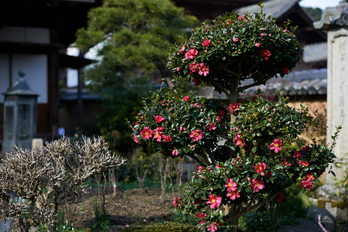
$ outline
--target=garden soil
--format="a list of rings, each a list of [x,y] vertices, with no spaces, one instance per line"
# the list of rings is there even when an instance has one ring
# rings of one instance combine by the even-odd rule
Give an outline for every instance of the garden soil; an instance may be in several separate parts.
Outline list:
[[[165,221],[169,221],[173,215],[174,212],[173,197],[172,193],[166,193],[164,203],[160,197],[160,189],[150,189],[146,188],[144,189],[118,190],[116,197],[112,196],[111,191],[106,193],[106,212],[110,219],[111,223],[111,227],[105,231],[111,232],[112,231],[121,231],[127,227],[142,227],[148,223]],[[65,218],[70,218],[69,223],[72,223],[73,227],[80,228],[93,228],[96,222],[95,211],[96,213],[96,200],[98,196],[98,192],[95,190],[91,191],[87,194],[75,205],[65,206]],[[91,229],[91,231],[97,231],[99,230]]]

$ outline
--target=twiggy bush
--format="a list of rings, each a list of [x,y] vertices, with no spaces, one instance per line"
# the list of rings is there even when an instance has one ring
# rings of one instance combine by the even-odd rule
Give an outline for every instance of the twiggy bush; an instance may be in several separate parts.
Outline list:
[[[108,169],[118,167],[126,162],[126,160],[116,155],[111,153],[107,144],[104,139],[100,137],[92,139],[85,138],[80,142],[71,142],[69,138],[64,137],[60,139],[49,143],[47,142],[43,148],[25,149],[18,147],[6,155],[6,159],[0,163],[0,220],[8,220],[13,218],[18,222],[20,231],[28,231],[31,225],[46,224],[50,231],[56,231],[58,206],[64,204],[76,202],[86,189],[84,182],[91,176],[98,173],[106,172]],[[11,200],[10,193],[15,193],[17,200]]]

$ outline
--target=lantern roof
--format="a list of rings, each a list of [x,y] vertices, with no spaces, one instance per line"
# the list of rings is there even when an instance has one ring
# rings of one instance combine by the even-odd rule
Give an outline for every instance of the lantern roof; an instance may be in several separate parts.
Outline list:
[[[16,81],[13,87],[6,92],[1,94],[7,96],[12,95],[31,96],[39,96],[39,95],[31,90],[27,82],[24,77],[25,76],[25,72],[21,70],[18,74],[19,74],[20,78]]]

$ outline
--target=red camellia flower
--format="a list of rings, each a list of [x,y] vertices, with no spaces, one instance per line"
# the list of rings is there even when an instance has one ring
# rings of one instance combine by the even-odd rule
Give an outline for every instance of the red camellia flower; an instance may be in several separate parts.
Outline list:
[[[280,202],[284,199],[284,195],[283,192],[282,192],[278,194],[276,198],[277,203],[278,202]]]
[[[212,130],[216,130],[216,123],[214,123],[210,122],[206,128],[207,130],[211,131]]]
[[[303,156],[303,154],[299,151],[294,151],[294,153],[293,158],[298,159],[302,158]]]
[[[152,137],[153,131],[147,127],[143,127],[145,128],[140,132],[140,134],[144,139],[148,139]]]
[[[245,139],[243,139],[242,140],[241,135],[237,135],[233,140],[237,146],[241,145],[243,148],[245,145]]]
[[[260,43],[255,43],[255,45],[256,47],[260,47]]]
[[[298,161],[299,165],[303,166],[308,167],[309,165],[308,161],[302,161],[300,160]]]
[[[308,174],[306,174],[306,179],[309,180],[314,180],[315,179],[313,175],[313,172],[312,172]]]
[[[134,142],[140,144],[140,141],[139,143],[138,138],[135,134],[134,137]]]
[[[207,230],[211,232],[215,232],[217,229],[217,228],[214,222],[210,224],[207,228]]]
[[[204,65],[204,63],[200,63],[199,65],[199,69],[198,74],[200,75],[207,76],[209,73],[209,67]]]
[[[206,39],[205,39],[202,44],[203,46],[208,47],[210,44],[210,40]]]
[[[177,149],[174,149],[172,152],[173,157],[174,156],[178,156],[179,154]]]
[[[168,135],[165,135],[164,138],[165,142],[171,142],[172,141],[172,137]]]
[[[186,102],[190,101],[189,100],[189,96],[185,96],[184,98],[183,96],[183,100]]]
[[[282,150],[283,142],[281,139],[274,139],[272,143],[271,143],[269,147],[271,149],[269,150],[274,150],[275,152],[276,153],[277,153]]]
[[[193,141],[197,141],[203,138],[203,132],[200,130],[194,130],[190,133],[189,137],[190,135],[190,137]]]
[[[307,145],[308,146],[304,146],[302,149],[302,151],[307,152],[309,152],[309,146]]]
[[[229,192],[225,195],[228,197],[232,200],[234,200],[238,198],[240,198],[240,194],[238,190],[233,191]]]
[[[161,142],[162,137],[163,133],[164,132],[160,132],[162,131],[161,128],[157,128],[152,132],[154,133],[153,137],[157,142]]]
[[[271,54],[269,50],[265,49],[266,50],[261,50],[261,56],[265,58],[265,60],[266,60],[270,59]]]
[[[160,123],[165,120],[165,118],[159,115],[156,115],[155,118],[156,122],[159,123]]]
[[[233,40],[234,42],[238,42],[238,38],[234,38]]]
[[[282,70],[284,74],[288,74],[289,72],[289,68],[284,66],[283,65]]]
[[[210,204],[210,208],[213,209],[219,208],[219,207],[221,204],[222,197],[218,196],[213,195],[215,194],[210,194],[208,197],[207,205],[208,204]]]
[[[180,49],[179,53],[181,53],[185,51],[186,49],[186,45],[182,45],[184,46]]]
[[[204,216],[202,212],[199,212],[197,216],[199,220],[200,218],[201,220],[200,219],[199,223],[202,224],[204,223],[204,219],[201,219],[202,218],[206,217],[207,215],[205,212]]]
[[[194,49],[191,49],[185,53],[185,59],[194,59],[194,57],[198,54],[198,50]]]
[[[193,82],[195,86],[198,86],[201,82],[201,80],[199,79],[194,79]]]
[[[264,188],[264,182],[258,179],[252,179],[251,183],[251,187],[254,192],[258,192]]]
[[[194,73],[197,72],[199,69],[199,65],[196,63],[194,62],[190,64],[189,67],[189,68],[193,74]]]
[[[287,158],[283,158],[283,162],[281,162],[283,165],[283,167],[287,166],[291,166],[291,162],[290,164],[286,159]]]
[[[225,188],[226,187],[228,192],[236,191],[237,189],[237,183],[235,182],[234,181],[232,178],[228,178],[226,182]]]
[[[255,164],[254,168],[257,173],[261,173],[261,176],[264,176],[265,174],[264,172],[267,167],[267,165],[263,162],[259,163],[261,164]]]
[[[175,196],[173,203],[175,206],[178,206],[180,202],[180,198],[176,198]]]
[[[313,184],[312,181],[308,180],[302,180],[301,183],[301,187],[304,188],[308,188],[306,189],[311,190],[313,188]]]
[[[238,103],[231,103],[229,106],[230,113],[235,114],[233,115],[237,115],[237,112],[239,109],[240,104]]]

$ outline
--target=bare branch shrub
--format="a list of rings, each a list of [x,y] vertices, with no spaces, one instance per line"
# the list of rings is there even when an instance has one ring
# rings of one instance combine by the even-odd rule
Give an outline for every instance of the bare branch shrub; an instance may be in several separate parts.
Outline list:
[[[64,137],[60,139],[49,143],[47,142],[43,148],[25,149],[18,147],[6,155],[6,159],[0,163],[0,219],[5,221],[13,218],[18,222],[21,231],[28,231],[31,226],[36,226],[40,223],[47,225],[50,231],[56,231],[58,206],[61,205],[76,202],[86,190],[85,181],[91,176],[100,173],[104,173],[110,168],[116,168],[125,163],[126,160],[110,152],[108,145],[102,137],[92,139],[84,138],[82,142],[77,142],[71,143],[69,138]],[[15,193],[19,200],[11,200],[10,193]],[[30,217],[23,217],[23,214],[29,214]]]

